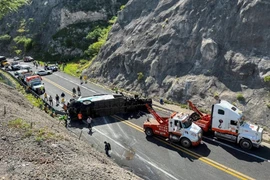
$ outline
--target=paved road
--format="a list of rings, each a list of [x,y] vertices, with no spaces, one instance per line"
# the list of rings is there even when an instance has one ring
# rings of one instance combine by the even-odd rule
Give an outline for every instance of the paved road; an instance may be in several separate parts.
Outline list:
[[[220,142],[213,139],[211,135],[203,138],[203,144],[194,148],[186,149],[176,144],[170,144],[163,139],[158,137],[152,138],[146,138],[142,128],[143,121],[146,119],[147,115],[143,113],[134,113],[136,114],[120,115],[107,117],[103,117],[94,119],[93,135],[89,135],[87,130],[84,124],[71,123],[70,131],[79,136],[82,131],[82,138],[90,143],[95,148],[100,151],[104,152],[104,141],[109,141],[112,147],[111,158],[121,166],[132,171],[136,174],[145,179],[157,180],[178,179],[263,179],[267,180],[270,176],[270,162],[267,161],[270,159],[270,148],[264,147],[247,152],[240,150],[238,146],[225,142]],[[57,93],[65,92],[67,99],[71,98],[71,89],[79,85],[79,79],[67,75],[57,71],[54,75],[44,76],[43,79],[47,93],[54,96]],[[98,86],[88,83],[81,86],[82,95],[91,95],[101,93],[109,93],[111,92]],[[157,111],[161,114],[165,113]]]

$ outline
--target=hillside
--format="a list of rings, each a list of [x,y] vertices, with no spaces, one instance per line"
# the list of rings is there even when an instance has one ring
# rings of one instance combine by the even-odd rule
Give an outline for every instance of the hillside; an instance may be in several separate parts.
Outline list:
[[[109,25],[108,21],[116,15],[121,5],[125,4],[128,0],[55,0],[51,1],[43,0],[32,0],[30,4],[22,7],[16,12],[9,14],[0,20],[0,47],[1,55],[12,56],[18,56],[31,55],[36,58],[48,61],[71,60],[75,58],[86,58],[84,52],[93,43],[97,41],[97,38],[89,39],[86,38],[89,33],[95,30],[96,27],[105,28]]]
[[[98,152],[88,144],[78,140],[78,137],[73,137],[61,124],[59,127],[57,120],[52,118],[47,114],[37,108],[32,106],[18,91],[0,82],[0,90],[1,94],[0,103],[1,104],[0,115],[0,179],[88,179],[121,179],[125,180],[130,179],[141,179],[130,172],[120,168],[102,153]],[[4,108],[6,108],[6,114],[4,114]]]
[[[119,14],[118,18],[109,35],[108,39],[90,68],[85,72],[92,78],[99,82],[115,86],[123,90],[141,93],[146,96],[162,98],[186,105],[186,100],[193,100],[199,107],[209,111],[216,98],[224,99],[238,106],[249,120],[259,123],[270,128],[270,45],[270,31],[269,27],[270,17],[270,3],[266,0],[257,1],[253,0],[220,1],[210,0],[204,1],[184,0],[180,1],[176,0],[150,0],[146,2],[142,0],[130,0]]]

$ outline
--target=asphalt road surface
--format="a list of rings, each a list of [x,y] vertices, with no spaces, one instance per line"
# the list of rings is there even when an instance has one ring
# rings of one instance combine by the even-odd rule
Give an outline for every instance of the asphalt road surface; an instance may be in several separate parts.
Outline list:
[[[146,138],[142,127],[143,123],[149,115],[142,112],[137,112],[133,114],[120,114],[112,116],[96,118],[93,123],[93,133],[90,135],[85,123],[74,123],[70,124],[69,130],[75,135],[90,143],[96,149],[104,153],[104,141],[110,142],[112,149],[110,153],[112,159],[122,167],[131,171],[144,179],[157,180],[207,179],[259,179],[266,180],[270,179],[270,149],[265,146],[258,149],[253,149],[249,151],[243,151],[235,144],[214,139],[211,135],[204,136],[202,144],[197,147],[186,149],[177,144],[170,143],[160,137]],[[51,75],[43,76],[43,80],[47,94],[54,96],[63,92],[66,94],[66,100],[72,99],[72,88],[80,85],[81,91],[83,96],[105,93],[111,93],[111,91],[104,89],[100,86],[89,83],[81,85],[79,79],[60,72],[55,72]],[[164,112],[156,111],[160,114],[164,114]],[[62,109],[59,106],[54,108]],[[31,62],[26,64],[32,65]]]

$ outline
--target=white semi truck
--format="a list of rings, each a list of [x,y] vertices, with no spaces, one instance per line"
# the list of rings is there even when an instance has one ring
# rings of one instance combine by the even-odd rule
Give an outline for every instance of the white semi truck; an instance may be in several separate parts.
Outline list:
[[[204,114],[195,107],[191,101],[188,101],[190,107],[194,112],[190,116],[194,123],[201,127],[204,132],[213,131],[216,137],[222,139],[229,141],[235,142],[240,145],[244,149],[250,149],[253,147],[259,147],[261,142],[262,142],[263,128],[259,127],[258,125],[252,124],[245,122],[245,117],[242,112],[236,107],[228,102],[224,100],[220,100],[220,101],[212,106],[211,114]]]

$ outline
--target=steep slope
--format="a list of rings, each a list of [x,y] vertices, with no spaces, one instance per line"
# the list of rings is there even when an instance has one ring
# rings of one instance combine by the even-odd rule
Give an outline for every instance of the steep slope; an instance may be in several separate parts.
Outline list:
[[[232,102],[245,112],[247,117],[270,127],[269,115],[270,99],[269,91],[270,87],[269,79],[270,75],[270,32],[269,28],[270,16],[270,3],[265,0],[258,1],[254,0],[222,1],[209,0],[205,1],[185,0],[148,0],[146,4],[144,0],[130,0],[123,10],[119,14],[118,19],[112,29],[107,42],[92,65],[86,72],[91,78],[95,78],[100,82],[115,85],[128,91],[140,92],[147,96],[158,96],[184,104],[187,99],[191,99],[202,107],[210,111],[211,105],[218,97]]]
[[[55,119],[52,118],[42,111],[34,107],[19,93],[14,89],[0,82],[0,90],[1,94],[0,103],[1,105],[0,114],[0,179],[91,179],[140,179],[135,175],[119,167],[103,154],[98,152],[89,145],[70,135],[66,129],[61,125],[59,126]],[[4,107],[6,110],[6,115],[4,112]]]

